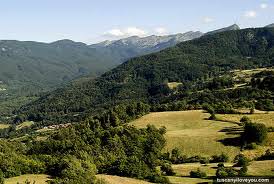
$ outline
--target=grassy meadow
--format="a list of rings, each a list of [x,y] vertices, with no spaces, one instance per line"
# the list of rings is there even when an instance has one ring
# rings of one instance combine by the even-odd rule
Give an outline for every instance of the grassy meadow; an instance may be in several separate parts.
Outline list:
[[[35,184],[47,184],[46,180],[47,181],[50,180],[50,176],[43,174],[25,174],[27,175],[23,175],[16,177],[14,177],[6,179],[4,184],[15,184],[19,183],[20,184],[25,184],[23,183],[27,180],[31,182],[32,184],[35,180]]]
[[[1,124],[0,122],[0,129],[8,128],[10,125],[6,124]]]
[[[152,124],[158,127],[165,126],[167,129],[166,137],[167,141],[165,151],[170,151],[177,146],[182,152],[182,154],[190,156],[200,155],[201,156],[211,156],[216,154],[220,154],[223,152],[227,154],[232,158],[240,152],[239,148],[232,146],[227,146],[223,145],[220,141],[226,138],[232,138],[239,135],[227,134],[221,130],[232,128],[238,128],[239,126],[234,123],[218,121],[206,120],[210,115],[200,110],[195,110],[191,111],[185,111],[163,112],[151,113],[136,120],[131,123],[140,128],[144,127],[148,124]]]
[[[152,184],[149,182],[140,180],[131,178],[115,176],[109,175],[100,174],[96,175],[96,177],[97,179],[101,179],[105,180],[108,184]]]

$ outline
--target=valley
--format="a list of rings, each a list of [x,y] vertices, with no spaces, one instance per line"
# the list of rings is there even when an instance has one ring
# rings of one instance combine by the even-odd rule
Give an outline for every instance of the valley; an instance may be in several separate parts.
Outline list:
[[[91,58],[99,62],[93,54],[106,62],[110,61],[97,55],[107,52],[115,46],[124,43],[130,46],[136,44],[157,46],[159,39],[164,46],[165,41],[171,41],[170,37],[128,38],[113,42],[105,42],[92,46],[64,39],[50,44],[22,42],[16,44],[23,44],[15,54],[28,52],[32,58],[46,51],[51,53],[47,61],[59,63],[53,73],[41,72],[57,80],[65,73],[58,73],[60,62],[72,76],[67,79],[67,83],[57,83],[52,88],[50,80],[47,81],[49,89],[41,90],[31,82],[30,86],[36,88],[39,92],[30,90],[31,94],[18,93],[11,98],[5,97],[5,93],[11,90],[9,83],[1,83],[1,95],[0,154],[0,184],[18,182],[25,183],[27,179],[41,184],[50,179],[52,184],[76,184],[155,183],[175,184],[186,183],[209,183],[220,177],[253,176],[273,177],[274,113],[274,73],[273,64],[274,32],[273,28],[254,28],[240,29],[236,25],[195,37],[169,47],[164,47],[160,52],[149,51],[142,56],[130,58],[111,70],[106,68],[100,72],[92,74],[72,74],[78,66],[73,63],[83,64]],[[29,81],[20,72],[16,72],[20,78]],[[69,67],[65,67],[66,59],[70,60]],[[2,43],[14,44],[10,40]],[[39,74],[46,81],[48,77]],[[100,54],[97,49],[104,47]],[[17,67],[21,72],[25,67]],[[105,68],[107,63],[101,63]],[[34,79],[40,79],[34,75]]]

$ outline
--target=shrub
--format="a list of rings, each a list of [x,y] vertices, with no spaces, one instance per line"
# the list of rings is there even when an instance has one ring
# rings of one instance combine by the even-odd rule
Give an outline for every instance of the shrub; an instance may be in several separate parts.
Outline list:
[[[201,158],[200,161],[201,164],[208,164],[209,163],[209,159],[207,158]]]
[[[1,169],[0,171],[0,184],[4,184],[4,175]]]
[[[246,123],[244,127],[244,131],[241,136],[242,144],[250,143],[254,143],[252,142],[259,144],[263,143],[267,136],[268,129],[267,128],[264,124],[258,123]]]
[[[272,151],[269,149],[265,152],[266,153],[257,159],[258,160],[274,160],[274,152],[270,152]]]
[[[217,120],[217,118],[215,114],[216,113],[212,113],[210,117],[207,119],[212,120]]]
[[[205,178],[207,176],[205,172],[200,171],[200,170],[198,167],[197,171],[191,171],[190,173],[190,177],[193,178]]]
[[[217,171],[216,172],[216,176],[218,177],[222,177],[220,178],[225,177],[230,177],[237,176],[238,174],[238,172],[231,167],[227,168],[223,167],[218,167]]]
[[[219,168],[220,167],[224,167],[224,163],[218,163],[217,167]]]
[[[247,116],[243,116],[240,120],[240,122],[244,124],[249,123],[251,123],[251,121]]]
[[[176,174],[170,164],[166,163],[161,166],[161,171],[166,175],[170,176],[174,176]]]
[[[249,163],[249,159],[242,154],[240,154],[236,156],[234,160],[234,162],[237,163],[233,166],[243,167],[248,165]]]
[[[238,175],[241,176],[246,176],[247,174],[248,169],[246,165],[245,165],[239,170]]]
[[[250,114],[254,114],[255,110],[256,109],[252,108],[250,110]]]
[[[245,148],[248,149],[253,150],[251,149],[256,149],[257,148],[257,144],[255,143],[250,143],[246,145]]]
[[[213,155],[211,160],[210,161],[211,163],[226,162],[230,159],[229,158],[226,154],[222,153],[221,155]]]

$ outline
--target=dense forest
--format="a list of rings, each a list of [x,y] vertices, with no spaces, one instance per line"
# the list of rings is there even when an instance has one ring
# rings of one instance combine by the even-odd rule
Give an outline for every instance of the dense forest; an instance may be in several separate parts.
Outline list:
[[[210,102],[214,96],[231,102],[229,104],[234,105],[230,98],[241,93],[243,98],[258,96],[262,99],[268,99],[270,103],[273,103],[273,97],[270,91],[263,89],[263,85],[253,85],[254,90],[250,88],[236,89],[229,91],[221,91],[215,90],[211,93],[204,91],[201,93],[196,93],[199,85],[203,87],[204,83],[215,76],[224,75],[230,71],[236,69],[249,69],[253,68],[273,66],[274,60],[273,56],[274,30],[271,28],[258,28],[224,32],[211,35],[207,35],[195,40],[186,42],[153,54],[131,59],[123,64],[95,79],[70,85],[43,96],[37,100],[29,104],[24,106],[16,113],[18,114],[16,122],[27,120],[41,121],[44,124],[54,124],[64,122],[76,122],[84,119],[90,116],[94,116],[99,112],[103,111],[114,105],[135,101],[141,101],[150,105],[155,106],[166,102],[173,98],[177,100],[184,96],[188,98],[187,93],[180,93],[175,95],[171,95],[172,91],[167,87],[167,83],[172,82],[178,82],[183,84],[181,88],[185,90],[189,86],[195,86],[192,91],[196,92],[188,99],[188,103],[195,107],[201,106],[203,102]],[[219,84],[224,85],[217,78],[207,86],[208,90],[217,89]],[[232,84],[229,82],[225,84],[227,87]]]

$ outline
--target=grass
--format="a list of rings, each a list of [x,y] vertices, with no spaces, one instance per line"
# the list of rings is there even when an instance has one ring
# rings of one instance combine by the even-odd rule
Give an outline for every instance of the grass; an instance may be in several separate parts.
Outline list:
[[[232,146],[227,146],[223,145],[220,141],[226,138],[232,138],[236,135],[229,135],[224,132],[221,132],[222,129],[227,128],[234,128],[239,126],[230,122],[212,121],[207,119],[210,115],[200,110],[195,110],[193,111],[185,111],[167,112],[163,112],[151,113],[143,117],[132,122],[132,124],[139,128],[145,127],[148,124],[152,124],[158,127],[164,126],[167,128],[167,132],[165,136],[167,140],[167,144],[164,151],[171,151],[173,148],[178,147],[184,155],[192,156],[196,155],[205,156],[211,156],[216,154],[220,154],[223,152],[227,154],[232,158],[240,152],[239,148]]]
[[[216,175],[217,165],[219,164],[215,163],[212,163],[204,165],[205,164],[195,163],[189,163],[185,164],[180,164],[172,165],[172,167],[176,173],[176,177],[179,177],[186,178],[190,176],[190,171],[195,171],[199,168],[202,171],[206,173],[208,177],[211,177]],[[248,167],[248,172],[247,174],[251,176],[274,176],[274,171],[273,173],[274,165],[274,160],[267,160],[265,161],[252,161]],[[226,163],[224,164],[226,167],[230,167],[234,165],[233,163]]]
[[[177,82],[171,82],[167,83],[167,84],[170,89],[174,89],[178,87],[178,86],[182,84],[183,83]]]
[[[185,164],[177,164],[172,166],[172,167],[176,173],[177,176],[185,177],[189,176],[188,177],[190,176],[189,172],[194,170],[195,172],[199,167],[199,169],[207,174],[207,176],[215,176],[216,174],[216,169],[218,164],[216,163],[212,163],[204,165],[199,163],[187,163]],[[234,164],[229,163],[225,163],[225,166],[231,166]]]
[[[100,179],[104,179],[107,183],[112,184],[152,184],[149,182],[145,181],[131,178],[115,176],[109,175],[99,174],[95,176],[97,177],[95,178]]]
[[[248,175],[257,176],[274,176],[274,160],[266,160],[264,161],[257,161],[251,162],[251,163],[248,167]]]
[[[17,125],[16,129],[18,130],[19,129],[26,128],[24,127],[29,127],[35,123],[32,121],[27,121],[22,123],[18,125]]]
[[[1,124],[0,122],[0,129],[8,128],[10,125],[6,124]]]
[[[252,114],[218,114],[217,117],[222,120],[224,121],[228,121],[239,122],[240,120],[243,116],[247,116],[253,122],[261,123],[265,124],[268,127],[274,127],[274,112],[267,112],[269,113],[262,111],[256,111],[256,113]]]
[[[234,76],[233,78],[237,80],[238,79],[239,81],[239,79],[247,81],[250,81],[252,76],[253,75],[260,72],[265,71],[274,71],[274,69],[272,68],[256,68],[258,69],[242,70],[235,70],[231,72],[235,75]]]
[[[17,184],[19,182],[21,184],[22,184],[27,180],[33,183],[35,180],[35,184],[46,184],[48,183],[46,181],[50,180],[50,176],[49,175],[39,174],[25,174],[27,175],[23,175],[19,176],[6,179],[4,184]]]
[[[169,179],[172,184],[193,184],[204,183],[208,183],[212,182],[212,180],[206,179],[195,178],[183,177],[172,176],[168,176]]]

